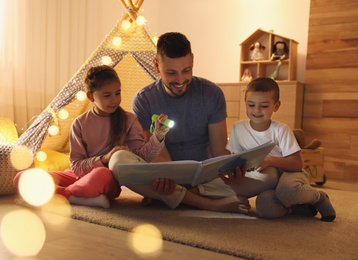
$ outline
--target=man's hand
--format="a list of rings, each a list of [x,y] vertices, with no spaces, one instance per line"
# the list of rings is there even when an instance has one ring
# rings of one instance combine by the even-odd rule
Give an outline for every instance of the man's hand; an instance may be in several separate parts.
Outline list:
[[[236,166],[234,170],[228,170],[226,171],[226,175],[222,174],[219,174],[219,176],[224,182],[226,184],[231,186],[232,185],[234,186],[241,182],[244,177],[247,170],[247,166],[245,163],[241,169],[240,168],[239,166]]]
[[[175,189],[176,185],[172,180],[162,178],[158,178],[156,179],[155,179],[152,185],[152,187],[153,191],[154,191],[161,195],[169,195],[173,193]]]

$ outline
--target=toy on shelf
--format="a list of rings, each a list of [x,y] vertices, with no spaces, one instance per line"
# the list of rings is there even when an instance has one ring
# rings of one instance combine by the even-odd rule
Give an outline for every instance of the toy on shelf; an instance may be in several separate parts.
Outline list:
[[[269,74],[269,78],[274,79],[272,80],[276,80],[278,76],[280,68],[282,64],[282,62],[280,59],[279,61],[274,72],[270,75]]]
[[[247,68],[246,68],[243,73],[242,78],[241,76],[241,81],[245,82],[249,82],[252,81],[253,77],[252,76],[251,70]]]
[[[256,42],[250,46],[250,60],[254,61],[263,60],[264,58],[263,51],[265,50],[265,46],[263,46],[260,42]]]
[[[288,49],[286,42],[282,41],[278,41],[274,44],[273,48],[273,52],[270,59],[272,60],[276,60],[280,59],[281,60],[287,58],[287,54],[289,50]]]

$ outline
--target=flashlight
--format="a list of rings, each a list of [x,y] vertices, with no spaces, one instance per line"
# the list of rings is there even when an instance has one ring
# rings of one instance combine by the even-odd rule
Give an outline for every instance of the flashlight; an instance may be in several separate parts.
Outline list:
[[[150,131],[153,135],[155,132],[155,127],[154,125],[155,121],[160,117],[156,114],[153,114],[152,119],[152,123],[150,129]],[[161,124],[166,126],[170,128],[172,128],[174,125],[174,121],[169,119],[167,119],[162,122],[161,123]]]

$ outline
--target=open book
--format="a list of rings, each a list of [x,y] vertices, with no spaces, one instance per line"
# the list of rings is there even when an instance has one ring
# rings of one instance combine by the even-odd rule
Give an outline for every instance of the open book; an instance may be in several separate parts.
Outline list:
[[[225,155],[208,159],[203,161],[186,160],[155,163],[118,164],[119,183],[126,186],[135,185],[151,185],[156,178],[161,178],[172,179],[177,184],[190,184],[193,186],[209,181],[218,176],[219,173],[224,173],[229,169],[233,169],[237,166],[243,166],[246,162],[248,169],[259,165],[269,153],[275,145],[272,141],[251,149],[235,154]]]

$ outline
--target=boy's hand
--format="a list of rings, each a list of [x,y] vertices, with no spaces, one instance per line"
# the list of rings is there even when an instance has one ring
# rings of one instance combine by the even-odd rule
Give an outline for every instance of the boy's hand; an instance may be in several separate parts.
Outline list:
[[[154,191],[161,195],[169,195],[173,193],[175,189],[176,185],[172,180],[162,178],[158,178],[156,179],[155,179],[152,185],[152,187],[153,191]]]
[[[227,170],[226,172],[226,176],[223,174],[219,174],[219,176],[224,182],[226,184],[231,186],[232,185],[234,186],[241,182],[244,177],[247,170],[247,166],[245,163],[241,169],[240,168],[239,166],[236,166],[234,170]]]
[[[168,118],[168,116],[163,114],[161,114],[155,122],[155,134],[158,140],[159,141],[161,142],[164,138],[165,136],[168,132],[170,128],[166,126],[161,124],[161,122],[162,122]]]

